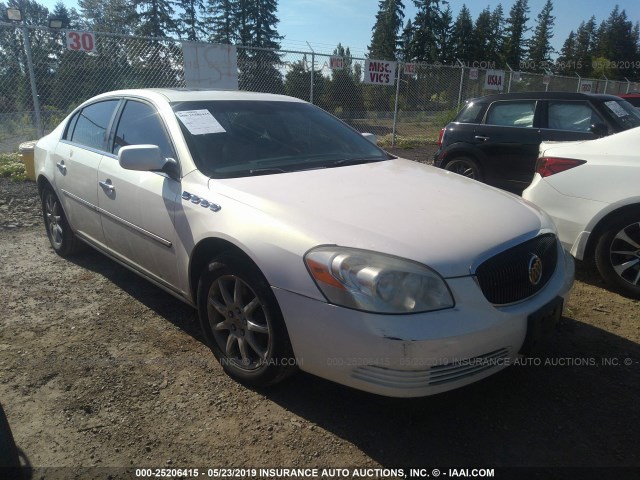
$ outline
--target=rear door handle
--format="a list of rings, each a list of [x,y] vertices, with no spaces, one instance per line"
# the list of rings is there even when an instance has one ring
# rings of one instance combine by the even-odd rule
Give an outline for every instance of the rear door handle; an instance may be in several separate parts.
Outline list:
[[[477,136],[476,134],[475,139],[480,140],[484,142],[490,139],[490,137],[478,135]]]
[[[115,187],[112,184],[111,180],[110,179],[106,179],[108,180],[98,182],[101,187],[109,193],[111,193],[115,191]]]

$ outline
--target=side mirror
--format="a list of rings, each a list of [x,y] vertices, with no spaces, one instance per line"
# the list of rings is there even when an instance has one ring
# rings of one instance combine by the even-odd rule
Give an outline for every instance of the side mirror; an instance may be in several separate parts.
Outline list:
[[[177,162],[173,159],[164,157],[159,147],[154,145],[132,145],[120,148],[118,152],[118,161],[121,167],[125,169],[139,171],[163,171],[173,177],[177,177],[178,173]]]
[[[377,138],[375,134],[369,133],[362,133],[362,136],[370,142],[374,144],[375,145],[377,145]]]
[[[602,137],[607,135],[608,133],[608,128],[605,124],[601,123],[595,123],[590,126],[589,131],[598,137]]]

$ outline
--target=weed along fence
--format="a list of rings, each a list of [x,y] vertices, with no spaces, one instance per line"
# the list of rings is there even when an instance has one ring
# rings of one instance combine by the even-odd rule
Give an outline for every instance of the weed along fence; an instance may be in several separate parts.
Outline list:
[[[50,131],[77,105],[94,95],[115,89],[157,87],[184,87],[237,88],[241,90],[284,94],[310,101],[342,119],[360,131],[370,132],[394,142],[398,135],[434,140],[439,129],[466,99],[490,93],[540,90],[577,91],[618,94],[639,90],[638,83],[524,73],[483,64],[481,69],[459,62],[455,65],[399,62],[338,56],[313,52],[262,49],[242,46],[199,44],[168,38],[130,36],[100,32],[78,32],[0,22],[0,152],[15,151],[23,141],[35,139]]]

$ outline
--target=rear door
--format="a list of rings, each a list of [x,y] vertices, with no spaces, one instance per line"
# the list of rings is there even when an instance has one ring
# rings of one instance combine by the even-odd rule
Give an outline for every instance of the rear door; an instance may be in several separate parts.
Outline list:
[[[176,158],[175,151],[161,119],[153,105],[139,100],[127,99],[115,124],[111,150],[101,162],[98,175],[98,203],[101,215],[105,241],[111,252],[123,261],[131,265],[170,289],[178,284],[174,216],[175,207],[181,191],[180,181],[160,172],[126,170],[119,166],[117,154],[121,146],[147,144],[159,146],[165,157]]]
[[[538,126],[538,102],[534,100],[500,100],[491,104],[487,110],[483,124],[479,124],[475,130],[474,139],[478,148],[484,156],[485,172],[487,182],[498,185],[522,185],[530,183],[534,173],[534,168],[541,139],[540,130]]]
[[[97,198],[98,190],[97,172],[106,148],[106,134],[113,119],[119,100],[115,99],[94,103],[85,107],[73,115],[61,140],[57,145],[54,157],[56,164],[54,179],[62,203],[72,228],[81,236],[95,243],[102,244],[103,234],[100,217],[97,211],[98,202]]]
[[[591,126],[599,124],[605,125],[608,129],[607,133],[613,133],[613,132],[601,115],[596,111],[588,101],[584,100],[546,100],[544,103],[543,114],[543,128],[541,128],[542,141],[566,141],[589,140],[598,138],[595,134],[590,131]]]

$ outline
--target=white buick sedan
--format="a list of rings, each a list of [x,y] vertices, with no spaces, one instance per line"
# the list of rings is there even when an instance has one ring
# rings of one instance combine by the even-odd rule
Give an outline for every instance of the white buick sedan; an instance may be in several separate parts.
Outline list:
[[[100,95],[82,104],[35,147],[36,168],[46,230],[53,248],[61,256],[72,255],[82,241],[198,309],[203,335],[224,370],[239,381],[256,386],[272,385],[298,369],[362,390],[390,396],[423,396],[460,387],[497,372],[535,344],[558,320],[573,279],[573,261],[557,240],[554,224],[542,211],[510,194],[442,170],[388,155],[372,141],[317,107],[290,97],[242,92],[157,89],[118,91]]]
[[[640,153],[640,127],[600,139],[581,142],[542,143],[533,182],[523,193],[523,197],[539,206],[549,213],[557,225],[560,241],[578,260],[594,259],[598,270],[605,281],[621,293],[634,298],[640,298]]]

